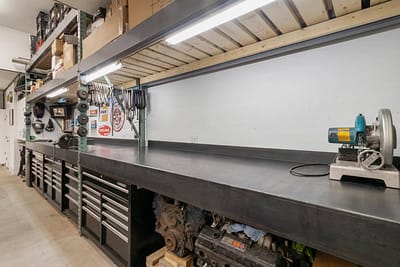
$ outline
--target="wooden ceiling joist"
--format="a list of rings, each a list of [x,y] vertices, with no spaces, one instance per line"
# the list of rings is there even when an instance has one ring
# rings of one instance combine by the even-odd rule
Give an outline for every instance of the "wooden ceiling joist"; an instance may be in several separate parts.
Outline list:
[[[338,17],[360,10],[362,6],[362,0],[332,0],[332,5],[333,3],[334,10],[336,17]]]
[[[290,9],[286,2],[282,0],[278,0],[273,2],[265,7],[261,8],[262,11],[280,31],[282,33],[287,33],[301,28],[301,26]]]
[[[329,17],[323,0],[315,0],[311,1],[307,0],[292,0],[293,3],[299,12],[307,26],[313,25],[319,23],[323,21],[329,20]]]
[[[273,37],[277,35],[276,33],[264,19],[264,18],[260,16],[257,12],[252,12],[248,14],[243,16],[238,19],[240,22],[242,24],[250,31],[261,40],[264,40]]]

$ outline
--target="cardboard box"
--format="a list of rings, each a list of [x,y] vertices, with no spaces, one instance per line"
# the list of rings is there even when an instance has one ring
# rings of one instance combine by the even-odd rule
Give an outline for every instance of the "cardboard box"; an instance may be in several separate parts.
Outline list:
[[[162,9],[166,7],[173,2],[175,1],[173,0],[129,0],[128,9],[129,7],[129,29],[133,28],[145,20],[158,12]]]
[[[57,39],[53,41],[52,46],[52,55],[55,56],[61,56],[63,52],[63,47],[64,41],[59,39]]]
[[[51,68],[53,71],[58,69],[58,68],[62,67],[63,62],[63,58],[59,56],[52,56],[51,61]]]
[[[129,0],[128,9],[129,7],[129,29],[133,28],[145,20],[153,15],[153,0]]]
[[[75,48],[73,44],[71,44],[65,43],[63,47],[63,54],[64,70],[66,70],[70,68],[75,65],[76,61],[76,57]]]
[[[153,15],[157,13],[159,11],[166,7],[170,4],[174,2],[174,0],[153,0]]]
[[[126,26],[128,22],[128,7],[123,3],[127,3],[126,0],[113,0],[112,5],[113,11],[111,16],[106,19],[104,23],[93,31],[87,38],[83,40],[83,58],[85,58],[92,54],[116,38],[122,34],[126,31]]]

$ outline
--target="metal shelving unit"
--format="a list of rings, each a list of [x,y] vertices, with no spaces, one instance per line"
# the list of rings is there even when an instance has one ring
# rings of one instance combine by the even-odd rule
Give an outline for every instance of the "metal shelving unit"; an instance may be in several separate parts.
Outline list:
[[[40,99],[44,97],[49,93],[54,90],[68,85],[77,80],[77,74],[78,66],[77,64],[72,67],[60,73],[58,78],[54,79],[50,81],[44,85],[39,89],[26,97],[26,102],[28,103],[33,102]]]
[[[76,24],[77,18],[79,11],[72,9],[69,12],[63,19],[50,35],[46,40],[41,47],[32,58],[32,63],[26,67],[26,72],[31,72],[41,61],[44,58],[50,53],[52,43],[56,39],[63,33],[73,25]]]

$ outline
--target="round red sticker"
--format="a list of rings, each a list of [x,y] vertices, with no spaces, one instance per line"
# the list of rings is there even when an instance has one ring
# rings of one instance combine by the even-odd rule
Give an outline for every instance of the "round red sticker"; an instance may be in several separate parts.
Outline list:
[[[104,125],[102,126],[98,129],[98,133],[103,136],[107,136],[111,133],[111,129],[108,125]]]

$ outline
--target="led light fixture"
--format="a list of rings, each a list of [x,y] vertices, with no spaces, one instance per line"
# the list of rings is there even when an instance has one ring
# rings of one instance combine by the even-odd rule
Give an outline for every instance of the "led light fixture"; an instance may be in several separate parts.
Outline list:
[[[53,98],[62,94],[68,91],[69,89],[65,87],[63,88],[61,88],[54,91],[46,95],[47,98]]]
[[[229,7],[198,22],[167,38],[166,41],[170,44],[176,44],[195,36],[220,25],[239,17],[259,8],[268,4],[275,0],[243,0]]]
[[[103,76],[113,72],[123,67],[121,62],[117,62],[112,64],[111,64],[104,67],[92,73],[85,75],[82,76],[82,79],[84,83],[87,83]]]

